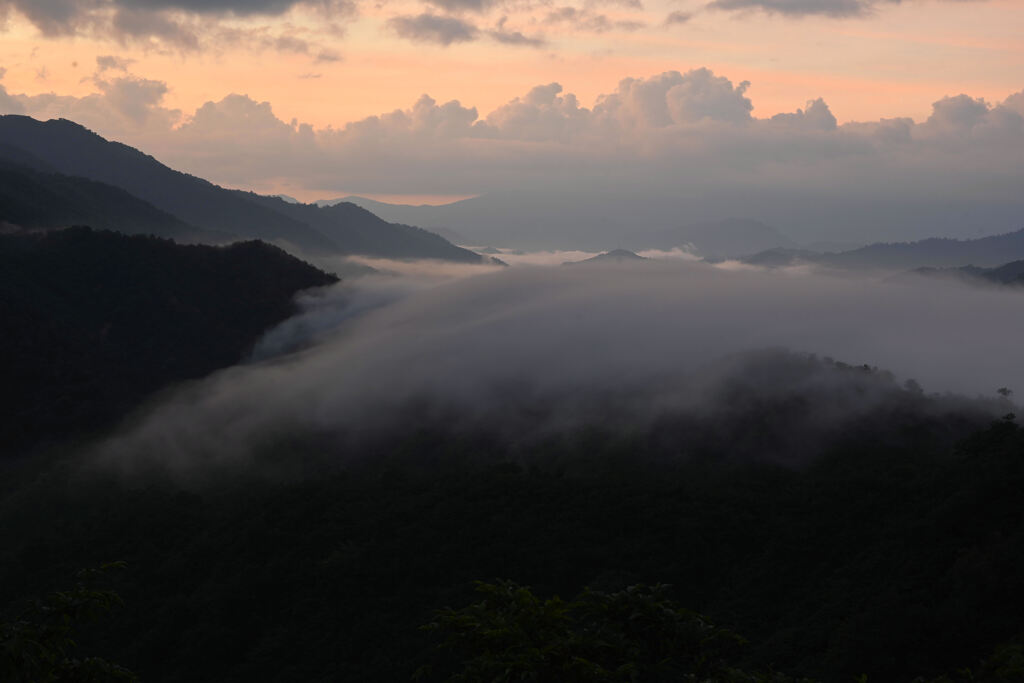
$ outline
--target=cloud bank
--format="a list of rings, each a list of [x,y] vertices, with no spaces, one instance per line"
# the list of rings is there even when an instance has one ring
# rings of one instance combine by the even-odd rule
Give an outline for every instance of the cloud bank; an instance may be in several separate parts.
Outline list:
[[[240,458],[283,435],[326,434],[328,439],[346,439],[449,415],[467,429],[478,423],[512,431],[510,436],[562,431],[593,422],[628,429],[665,414],[699,414],[718,403],[722,382],[739,374],[765,398],[792,390],[808,395],[811,383],[827,380],[807,375],[793,387],[777,356],[754,367],[736,359],[748,352],[781,347],[894,370],[901,380],[913,377],[928,391],[954,390],[994,396],[995,388],[1024,386],[1024,371],[1018,361],[1024,317],[1006,314],[1019,306],[1020,293],[927,281],[880,283],[793,272],[733,271],[679,260],[626,266],[522,267],[464,279],[424,290],[347,321],[326,336],[323,315],[345,316],[346,307],[312,306],[320,343],[307,351],[272,362],[230,369],[182,390],[102,449],[109,462],[145,464],[147,454],[169,468],[187,471],[203,463]],[[845,419],[872,407],[869,385],[853,383],[830,419]],[[381,302],[381,294],[371,289],[344,294],[358,311],[361,301]],[[271,334],[275,345],[286,348],[281,333]],[[283,332],[305,334],[294,325]]]
[[[133,144],[173,166],[228,185],[273,192],[284,182],[329,196],[348,194],[411,194],[555,196],[580,206],[616,201],[575,217],[556,212],[538,220],[589,223],[610,240],[624,235],[601,227],[602,217],[623,213],[619,228],[629,220],[647,227],[667,227],[675,214],[677,223],[745,216],[772,223],[798,239],[889,240],[1016,230],[1024,208],[1019,188],[1024,185],[1024,90],[995,103],[960,94],[938,98],[928,119],[889,118],[840,125],[825,100],[813,99],[793,111],[768,118],[754,117],[749,84],[700,68],[626,79],[587,107],[558,83],[541,84],[487,114],[456,100],[441,103],[425,94],[409,107],[322,130],[277,118],[271,105],[237,93],[207,103],[188,116],[161,105],[168,84],[109,69],[95,76],[96,93],[85,97],[13,95],[0,87],[0,110],[43,118],[66,116],[106,136]],[[441,42],[458,40],[463,28],[413,22],[401,30],[421,31]],[[527,210],[531,201],[516,200]]]

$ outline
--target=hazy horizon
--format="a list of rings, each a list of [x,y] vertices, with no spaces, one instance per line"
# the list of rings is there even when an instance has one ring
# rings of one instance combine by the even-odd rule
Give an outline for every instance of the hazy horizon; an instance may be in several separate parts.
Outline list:
[[[731,218],[762,220],[799,242],[863,242],[943,236],[973,237],[1023,228],[1024,56],[1015,37],[1024,25],[1024,6],[1011,0],[715,0],[587,0],[576,4],[407,0],[376,6],[356,0],[291,0],[251,3],[106,0],[44,3],[0,1],[0,113],[69,118],[108,138],[127,143],[178,169],[230,187],[310,201],[357,195],[403,204],[443,204],[458,198],[479,198],[468,215],[415,219],[458,231],[480,222],[508,237],[505,246],[600,248],[629,243],[629,232]],[[539,228],[553,236],[550,245],[528,233]]]

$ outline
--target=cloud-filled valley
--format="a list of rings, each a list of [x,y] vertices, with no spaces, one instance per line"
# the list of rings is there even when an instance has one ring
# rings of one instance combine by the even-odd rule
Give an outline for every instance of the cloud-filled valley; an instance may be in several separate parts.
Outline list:
[[[1024,328],[1019,293],[923,279],[893,282],[805,272],[729,268],[679,260],[642,262],[631,266],[518,267],[430,284],[404,284],[397,279],[342,285],[307,303],[308,313],[267,336],[272,350],[295,348],[303,336],[314,345],[297,353],[226,370],[156,403],[101,449],[105,460],[131,469],[157,466],[182,475],[246,459],[283,434],[327,435],[328,443],[350,444],[414,429],[436,419],[458,431],[487,430],[512,443],[597,424],[629,432],[666,415],[707,416],[738,409],[723,388],[740,381],[753,401],[778,402],[784,397],[821,395],[820,406],[810,402],[800,437],[812,452],[815,429],[832,429],[871,412],[906,379],[915,379],[928,392],[994,396],[996,388],[1024,386],[1016,350]],[[788,368],[807,354],[893,371],[896,383],[803,370],[791,375]],[[991,399],[989,409],[993,417],[1006,407]]]
[[[0,680],[105,682],[522,681],[605,683],[680,681],[999,683],[1019,679],[1024,653],[1023,409],[1024,269],[1024,2],[1004,0],[0,0],[0,632]]]

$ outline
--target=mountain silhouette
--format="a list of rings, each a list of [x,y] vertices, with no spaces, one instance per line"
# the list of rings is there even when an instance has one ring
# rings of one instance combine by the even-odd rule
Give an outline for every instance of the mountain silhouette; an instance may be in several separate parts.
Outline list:
[[[767,249],[795,247],[795,243],[776,228],[754,220],[731,218],[726,220],[701,222],[659,231],[648,237],[640,237],[643,246],[659,249],[669,249],[688,246],[693,246],[701,256],[714,260],[737,258],[757,253]]]
[[[400,259],[427,258],[474,263],[479,263],[483,260],[479,254],[456,246],[438,234],[413,226],[395,223],[388,223],[368,210],[349,202],[341,202],[326,206],[311,204],[291,203],[282,198],[246,193],[246,199],[312,227],[328,238],[344,252]]]
[[[615,249],[580,261],[566,261],[561,265],[574,265],[592,263],[614,263],[619,264],[633,262],[647,261],[648,259],[626,249]]]
[[[210,232],[245,239],[259,239],[296,247],[313,254],[361,254],[384,258],[437,258],[480,263],[480,256],[447,243],[443,238],[405,226],[397,226],[363,214],[344,210],[319,212],[318,208],[236,190],[226,189],[194,176],[176,171],[138,150],[121,143],[109,141],[74,122],[62,119],[42,122],[25,116],[0,115],[0,148],[24,166],[26,159],[34,159],[37,169],[99,181],[122,189],[185,223]]]
[[[1009,260],[1024,260],[1024,229],[1013,232],[969,240],[934,238],[911,242],[889,243],[876,243],[851,250],[832,253],[817,253],[806,250],[788,249],[773,249],[758,253],[743,260],[749,263],[773,267],[809,263],[849,269],[904,270],[928,267],[935,268],[958,267],[972,265],[984,268],[991,268],[1005,264]]]
[[[149,234],[185,242],[227,240],[227,236],[196,228],[117,187],[79,177],[39,171],[12,161],[17,155],[7,156],[7,149],[0,149],[0,221],[8,225],[8,231],[19,229],[49,229],[66,227],[77,224],[88,224],[97,228],[114,230],[128,234]]]
[[[0,336],[0,430],[4,435],[4,451],[10,452],[106,427],[151,393],[175,381],[199,377],[240,361],[265,330],[295,313],[294,294],[303,289],[335,283],[337,279],[268,244],[251,241],[225,246],[179,245],[169,240],[75,227],[57,231],[0,235],[0,318],[11,333]]]
[[[995,268],[986,268],[970,265],[957,268],[941,268],[923,267],[910,271],[914,274],[933,277],[950,278],[976,282],[986,282],[999,285],[1024,286],[1024,260],[1016,260]]]

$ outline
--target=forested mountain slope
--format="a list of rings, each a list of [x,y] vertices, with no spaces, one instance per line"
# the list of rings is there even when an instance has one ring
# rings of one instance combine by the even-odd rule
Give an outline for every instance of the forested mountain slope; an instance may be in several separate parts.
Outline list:
[[[398,259],[429,258],[472,263],[479,263],[487,259],[471,251],[456,246],[437,234],[417,227],[395,223],[389,223],[367,210],[348,202],[322,207],[312,204],[291,203],[279,198],[243,193],[246,198],[313,227],[333,241],[343,252],[370,255]]]
[[[0,222],[27,229],[54,229],[86,224],[99,229],[115,230],[127,234],[149,234],[185,242],[227,239],[226,235],[219,235],[192,226],[117,187],[83,178],[39,171],[12,162],[4,157],[4,150],[0,148]]]
[[[396,417],[385,439],[349,454],[317,434],[282,433],[248,458],[224,460],[205,477],[179,484],[112,471],[86,473],[58,462],[42,477],[34,469],[0,482],[0,606],[64,585],[77,568],[123,559],[129,567],[114,585],[127,605],[83,637],[83,646],[131,669],[150,682],[403,681],[432,657],[432,639],[418,627],[434,619],[434,610],[472,600],[474,581],[504,577],[568,599],[586,585],[606,592],[639,583],[668,583],[673,600],[750,639],[735,655],[735,665],[840,683],[857,679],[909,682],[971,667],[1024,630],[1020,567],[1024,559],[1024,521],[1018,504],[1024,481],[1024,434],[1013,419],[991,419],[994,402],[931,395],[897,384],[887,373],[780,353],[755,357],[778,382],[769,390],[739,374],[723,413],[688,419],[668,412],[653,424],[626,432],[602,424],[515,446],[485,427],[468,434],[427,407]],[[874,408],[855,418],[830,409],[844,404],[850,393],[873,396]],[[800,464],[786,467],[764,457],[777,450],[802,452]],[[809,402],[838,416],[829,426],[807,417]],[[822,378],[817,394],[803,393],[807,374]],[[806,453],[809,433],[819,446]]]
[[[8,454],[37,443],[104,427],[154,390],[178,380],[199,377],[215,369],[237,363],[264,330],[295,313],[293,296],[302,289],[334,283],[337,279],[267,244],[256,242],[237,243],[227,247],[185,246],[161,239],[75,228],[45,233],[0,235],[0,318],[5,324],[0,340],[0,431],[4,433],[3,448]]]

